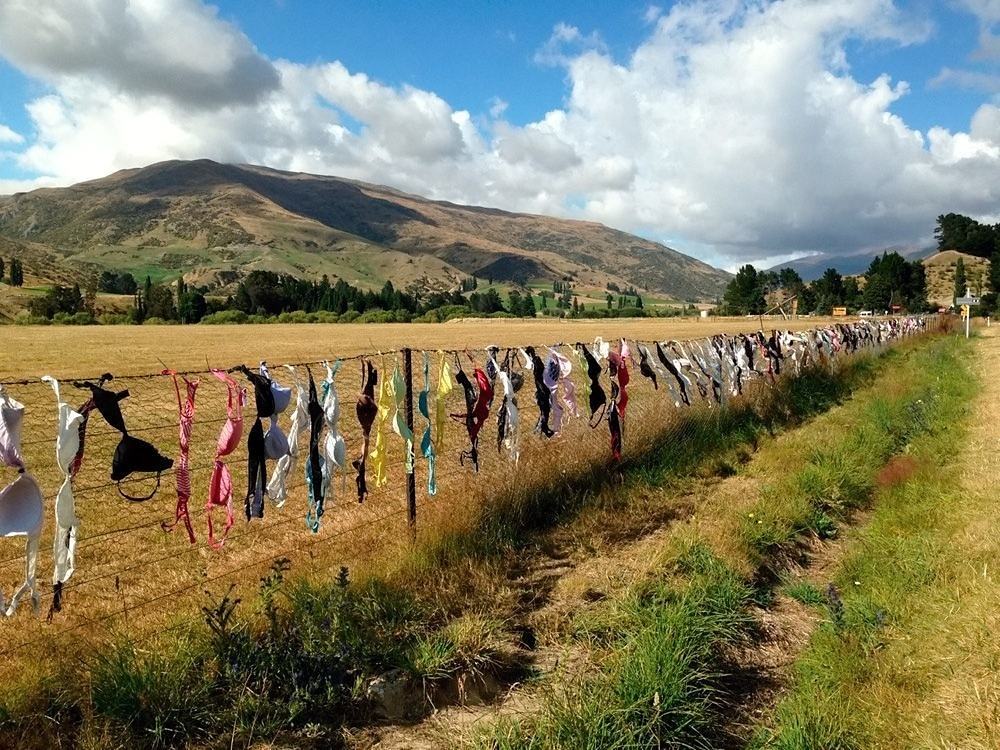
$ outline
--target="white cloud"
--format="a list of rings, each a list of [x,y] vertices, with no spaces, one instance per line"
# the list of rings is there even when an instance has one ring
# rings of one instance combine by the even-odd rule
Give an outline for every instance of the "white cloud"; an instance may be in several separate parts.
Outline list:
[[[152,95],[164,96],[198,106],[215,106],[256,100],[276,86],[279,78],[271,63],[261,56],[242,32],[218,18],[216,9],[195,0],[4,0],[0,5],[0,51],[12,64],[45,81],[57,85],[69,79],[96,79],[119,90],[144,97]]]
[[[891,111],[910,87],[885,75],[862,82],[851,75],[845,44],[850,38],[909,45],[927,37],[927,23],[902,16],[890,0],[720,0],[681,2],[656,15],[647,37],[626,60],[614,60],[599,35],[560,23],[536,58],[565,68],[567,95],[563,105],[521,128],[503,120],[507,102],[491,101],[490,118],[473,118],[429,90],[383,84],[338,62],[307,64],[263,58],[241,32],[197,0],[6,0],[0,3],[0,54],[49,87],[27,106],[34,135],[16,150],[17,166],[45,182],[63,184],[162,159],[207,157],[381,182],[435,198],[592,219],[674,242],[722,264],[816,252],[849,253],[865,248],[916,244],[928,240],[934,216],[952,210],[982,216],[993,214],[1000,200],[1000,109],[984,104],[964,133],[935,128],[921,134]],[[183,48],[165,16],[168,7],[184,21]]]
[[[491,98],[489,112],[491,117],[495,119],[501,118],[505,113],[509,106],[509,102],[499,97],[495,96]]]
[[[985,24],[1000,23],[1000,0],[960,0],[960,4],[966,8],[975,15]]]
[[[24,143],[24,137],[9,127],[0,123],[0,143],[15,144]]]
[[[652,4],[647,6],[643,14],[643,19],[646,24],[651,24],[656,22],[663,14],[663,8],[657,5]]]
[[[537,50],[534,56],[535,62],[542,65],[567,65],[573,56],[586,51],[593,51],[603,54],[607,52],[607,46],[598,32],[594,31],[589,34],[585,35],[575,26],[560,22],[554,28],[552,33],[546,43]]]

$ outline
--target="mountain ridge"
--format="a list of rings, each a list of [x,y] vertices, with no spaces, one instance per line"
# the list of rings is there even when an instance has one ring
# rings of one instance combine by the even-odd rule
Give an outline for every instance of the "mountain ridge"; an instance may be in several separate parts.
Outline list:
[[[49,256],[47,262],[92,273],[107,269],[164,276],[183,274],[190,282],[217,285],[256,268],[315,278],[325,274],[367,287],[378,287],[388,279],[400,286],[451,287],[471,275],[522,284],[572,279],[577,286],[602,289],[609,285],[628,286],[682,300],[708,300],[720,296],[731,275],[666,246],[602,224],[429,199],[391,187],[337,177],[285,171],[255,165],[173,160],[125,170],[63,188],[47,188],[0,197],[0,236]]]

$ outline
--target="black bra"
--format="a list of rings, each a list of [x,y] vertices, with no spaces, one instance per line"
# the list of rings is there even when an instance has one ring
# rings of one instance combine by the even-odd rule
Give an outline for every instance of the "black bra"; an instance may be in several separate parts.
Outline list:
[[[172,469],[173,459],[163,456],[152,444],[128,434],[124,419],[119,403],[130,396],[129,391],[125,390],[116,393],[104,388],[103,384],[113,378],[110,374],[103,374],[97,384],[86,382],[75,382],[75,386],[90,390],[95,407],[110,426],[123,435],[116,448],[112,461],[111,480],[116,483],[119,494],[128,501],[139,502],[151,499],[159,489],[162,472]],[[149,494],[144,496],[133,496],[126,493],[121,486],[121,482],[134,473],[156,473],[156,484]]]

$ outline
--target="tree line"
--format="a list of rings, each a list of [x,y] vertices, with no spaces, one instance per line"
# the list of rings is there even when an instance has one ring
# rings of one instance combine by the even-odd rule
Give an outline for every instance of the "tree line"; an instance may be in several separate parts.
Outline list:
[[[1000,223],[991,225],[981,223],[969,217],[960,214],[950,213],[937,216],[934,234],[937,241],[939,250],[955,250],[978,257],[993,258],[1000,250]]]
[[[908,312],[922,312],[928,309],[925,269],[920,261],[908,261],[896,252],[887,252],[873,260],[863,276],[864,284],[854,277],[844,277],[835,268],[828,268],[821,278],[806,284],[794,269],[786,268],[776,271],[759,271],[749,264],[742,267],[728,285],[723,298],[722,312],[735,315],[762,314],[768,309],[766,296],[779,290],[786,299],[796,295],[798,312],[829,315],[834,307],[845,307],[851,310],[869,309],[880,313],[897,307]]]
[[[536,309],[532,295],[513,290],[505,302],[494,287],[464,295],[461,290],[476,287],[467,281],[453,291],[399,290],[389,281],[378,291],[364,290],[341,279],[333,283],[326,275],[318,282],[262,270],[254,270],[240,281],[232,294],[224,298],[208,296],[208,288],[188,285],[181,276],[174,283],[156,284],[148,275],[141,286],[130,273],[106,271],[98,278],[97,288],[102,292],[133,295],[131,308],[108,321],[125,323],[164,322],[197,323],[214,317],[211,323],[275,317],[288,314],[325,314],[324,319],[353,319],[364,314],[374,320],[408,321],[423,316],[436,319],[466,315],[509,315],[519,317],[535,317]],[[77,284],[70,287],[57,285],[29,303],[29,313],[37,318],[79,323],[94,322],[96,295],[86,295]]]

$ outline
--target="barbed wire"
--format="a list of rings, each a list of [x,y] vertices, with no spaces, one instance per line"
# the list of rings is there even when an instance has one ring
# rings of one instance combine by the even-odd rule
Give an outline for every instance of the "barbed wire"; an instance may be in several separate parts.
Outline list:
[[[328,536],[307,537],[307,542],[278,550],[272,554],[164,594],[142,601],[135,605],[104,614],[97,618],[88,618],[83,622],[68,628],[59,624],[60,632],[66,632],[91,623],[98,624],[119,615],[125,616],[129,613],[202,585],[212,582],[259,564],[301,551],[351,532],[397,517],[407,512],[407,508],[402,503],[399,509],[374,517],[352,527]],[[641,442],[651,443],[655,441],[682,440],[695,427],[683,417],[700,409],[717,408],[720,415],[725,407],[716,405],[711,400],[711,388],[708,396],[693,391],[692,398],[693,409],[676,408],[672,402],[670,389],[661,387],[662,398],[630,404],[630,414],[627,425],[643,417],[644,410],[661,415],[676,415],[668,418],[676,420],[650,432],[644,428],[639,431]],[[94,574],[86,578],[69,579],[61,588],[64,593],[79,591],[85,587],[114,578],[118,579],[138,570],[212,549],[207,543],[196,543],[154,558],[143,559],[134,563],[101,571],[101,567],[114,564],[113,560],[100,564]],[[146,433],[167,432],[175,433],[178,429],[176,414],[177,406],[174,392],[170,387],[168,404],[158,403],[155,408],[149,407],[147,412],[129,413],[129,421],[136,420],[139,424],[129,431]],[[174,517],[163,518],[163,511],[158,509],[156,518],[103,530],[78,539],[77,551],[92,551],[116,543],[123,535],[155,528],[174,521]],[[294,515],[266,523],[252,523],[245,529],[229,535],[227,544],[241,539],[262,537],[269,543],[273,542],[273,532],[287,527],[296,522],[304,522],[304,515],[300,511]],[[457,463],[444,463],[446,453],[438,456],[438,479],[447,482],[460,475],[471,477],[498,477],[505,481],[510,479],[511,468],[500,468],[481,474]],[[525,378],[525,392],[521,393],[522,402],[521,435],[523,446],[524,438],[532,434],[531,420],[522,406],[534,404],[530,378]],[[120,437],[120,433],[113,430],[101,429],[87,433],[88,453],[95,447],[101,448]],[[102,496],[104,491],[114,487],[119,483],[107,481],[73,486],[77,498]],[[447,439],[449,445],[448,452],[454,449],[456,454],[465,447],[464,425],[448,420]],[[389,361],[404,350],[390,350],[374,354],[363,354],[339,358],[340,362],[368,359],[387,367],[397,364]],[[748,394],[756,387],[773,387],[777,383],[765,373],[752,371],[746,375],[745,387],[749,387]],[[493,347],[456,349],[435,349],[427,353],[461,357],[468,354],[487,354]],[[399,487],[390,484],[381,492],[378,487],[373,487],[373,497],[376,507],[380,507],[379,497],[399,497]],[[203,430],[214,427],[226,422],[228,417],[211,417],[196,419],[196,427]],[[532,443],[533,457],[543,460],[553,441],[538,440]],[[130,379],[156,380],[165,377],[158,372],[146,374],[115,377],[116,382],[127,384]],[[140,503],[122,505],[134,517],[148,513],[147,507]],[[191,475],[200,475],[214,468],[215,460],[190,467]],[[414,430],[416,444],[425,425],[422,417],[416,415]],[[207,508],[195,508],[189,512],[190,520],[200,519],[209,512]],[[26,441],[23,446],[34,446],[53,443],[52,439],[39,438]],[[0,561],[0,568],[15,563],[23,563],[23,554]],[[574,347],[574,344],[560,342],[553,344],[538,344],[535,348],[543,348]],[[413,379],[414,391],[419,393],[422,383],[418,367]],[[290,495],[304,487],[306,482],[295,482],[287,486]],[[645,378],[640,378],[636,372],[629,387],[630,394],[638,383],[645,383]],[[836,367],[846,358],[827,358],[826,365]],[[418,502],[418,508],[437,501],[422,495]],[[656,345],[656,341],[627,338],[630,343]],[[49,388],[40,381],[17,381],[21,384]],[[125,479],[125,483],[150,481],[149,477],[134,477]],[[499,352],[514,351],[527,347],[498,346]],[[321,365],[325,360],[296,363],[292,366]],[[487,445],[496,443],[495,432],[488,435],[484,432]],[[235,453],[229,461],[233,467],[239,466],[240,459]],[[582,466],[588,459],[579,455],[571,457]],[[450,398],[455,401],[461,398],[461,390],[457,388]],[[208,374],[209,370],[199,371],[188,371],[185,375],[197,375]],[[795,375],[795,368],[787,367],[781,379],[790,373]],[[300,445],[299,464],[300,469],[305,458]],[[419,445],[414,445],[417,461],[421,459]],[[54,592],[45,591],[41,596],[46,599],[53,596]],[[884,347],[876,346],[860,351],[879,351]],[[582,371],[574,366],[574,371],[579,379]],[[706,335],[693,340],[702,341],[710,337]],[[481,454],[485,457],[489,452],[481,447]],[[144,423],[154,418],[159,420],[152,424]],[[342,481],[346,482],[350,472],[346,472]],[[389,435],[389,425],[386,419],[385,430]],[[522,453],[522,461],[528,460],[527,454]],[[161,412],[164,416],[161,421],[156,415]],[[215,407],[219,408],[219,400],[214,400]],[[173,419],[168,420],[167,413],[173,414]],[[626,438],[629,434],[630,428],[626,425]],[[15,381],[9,381],[3,385],[13,385]],[[210,378],[204,382],[214,382],[215,378]],[[511,462],[505,462],[505,466],[512,467]],[[255,417],[247,414],[247,421]],[[584,436],[593,431],[583,431]],[[581,411],[585,415],[586,404]],[[382,377],[389,378],[387,371]],[[433,388],[430,396],[434,398]],[[434,419],[432,406],[432,424]],[[236,479],[235,475],[233,481],[235,487]],[[42,554],[51,554],[44,550]],[[88,465],[95,463],[88,460]],[[30,643],[38,642],[35,638]],[[587,392],[584,385],[583,394]],[[728,387],[724,382],[723,389]]]

